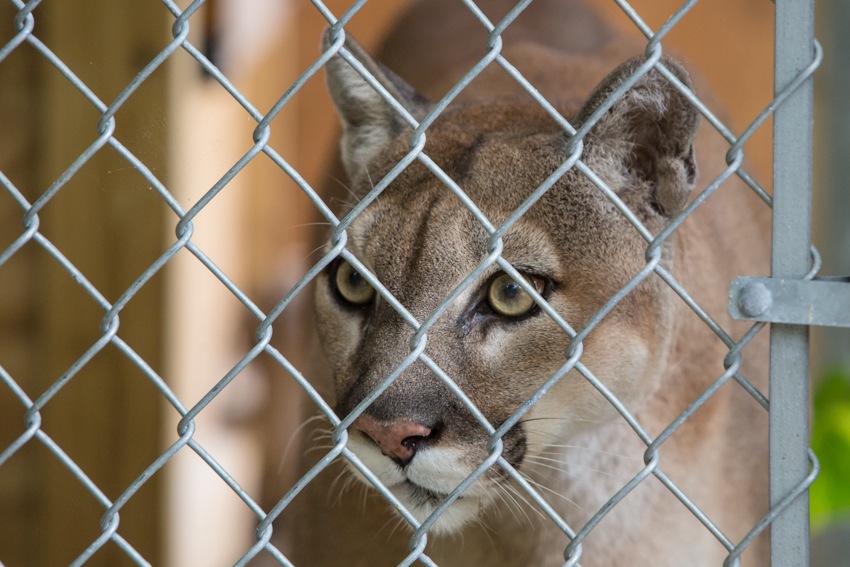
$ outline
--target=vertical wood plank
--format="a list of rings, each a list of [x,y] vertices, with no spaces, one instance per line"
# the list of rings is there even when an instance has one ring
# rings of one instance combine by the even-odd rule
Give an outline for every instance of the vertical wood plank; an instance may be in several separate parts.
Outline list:
[[[23,44],[0,63],[0,170],[18,190],[25,192],[32,187],[37,168],[35,157],[37,142],[33,125],[36,115],[36,107],[33,102],[36,86],[37,58],[32,50]],[[24,246],[0,267],[0,366],[19,386],[32,396],[34,371],[36,330],[33,318],[33,299],[31,291],[35,261],[32,248]],[[35,530],[37,518],[32,508],[37,495],[31,472],[35,464],[35,455],[26,445],[0,467],[0,563],[11,565],[36,565],[37,553],[28,542],[28,538]],[[24,407],[11,390],[0,384],[0,451],[4,450],[25,431]],[[0,253],[4,252],[25,230],[22,221],[24,212],[5,189],[0,188]],[[0,45],[6,44],[14,34],[13,21],[16,11],[10,3],[0,4]]]
[[[110,302],[114,302],[163,250],[163,209],[145,181],[110,148],[103,148],[68,184],[40,214],[41,229]],[[159,455],[162,399],[137,368],[110,344],[45,407],[43,427],[112,501]],[[108,105],[167,41],[167,12],[155,3],[128,4],[99,0],[53,3],[36,13],[36,34]],[[33,286],[39,330],[37,370],[42,391],[100,336],[99,323],[104,313],[49,256],[42,253],[39,257],[37,284]],[[95,540],[103,510],[53,454],[42,449],[40,467],[33,479],[41,499],[32,507],[38,518],[40,565],[66,565]],[[40,138],[38,191],[43,191],[97,136],[97,113],[55,69],[43,62],[40,69],[38,133]],[[166,147],[162,117],[166,110],[165,75],[159,72],[147,80],[117,116],[117,135],[162,179]],[[119,334],[156,370],[162,370],[161,330],[163,318],[162,287],[156,278],[146,286],[122,313]],[[157,564],[160,556],[160,481],[154,477],[122,513],[119,531],[147,560]],[[122,565],[130,562],[116,546],[109,544],[96,554],[92,564]]]

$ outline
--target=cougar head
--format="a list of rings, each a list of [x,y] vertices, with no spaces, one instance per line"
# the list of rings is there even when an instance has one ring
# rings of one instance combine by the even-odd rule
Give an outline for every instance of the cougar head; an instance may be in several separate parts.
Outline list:
[[[587,171],[573,167],[556,177],[550,188],[497,239],[479,217],[498,228],[534,191],[568,161],[573,148],[570,136],[534,102],[512,98],[450,104],[426,130],[427,141],[420,156],[412,148],[413,127],[339,54],[327,64],[329,87],[343,124],[342,156],[353,194],[360,200],[401,161],[410,162],[346,228],[348,260],[339,255],[319,277],[316,295],[317,318],[323,349],[333,369],[338,416],[345,417],[393,374],[395,378],[358,416],[349,430],[351,450],[421,523],[488,458],[494,460],[433,523],[434,532],[454,532],[494,504],[514,474],[531,475],[531,464],[550,448],[620,417],[595,381],[633,411],[659,386],[674,329],[670,293],[652,273],[628,291],[585,336],[580,347],[573,345],[569,328],[579,331],[647,265],[647,240],[590,178],[595,176],[613,190],[650,232],[657,233],[683,206],[695,181],[694,140],[698,115],[688,101],[655,69],[645,74],[599,118],[583,140],[581,159]],[[427,117],[432,104],[348,39],[344,47],[417,122]],[[644,62],[632,59],[611,73],[583,102],[557,101],[559,111],[578,127]],[[680,64],[666,58],[663,63],[686,85],[691,84]],[[486,424],[497,430],[522,409],[497,443]],[[672,263],[675,245],[671,238],[663,247],[662,263]],[[445,180],[455,183],[479,210],[475,214]],[[429,320],[427,331],[415,337],[415,326]],[[386,291],[405,309],[397,311]],[[381,282],[380,293],[368,280]]]

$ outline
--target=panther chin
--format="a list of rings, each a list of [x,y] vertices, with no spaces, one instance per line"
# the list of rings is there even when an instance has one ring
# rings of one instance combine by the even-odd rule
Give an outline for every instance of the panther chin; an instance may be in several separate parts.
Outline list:
[[[402,467],[383,455],[373,444],[352,439],[351,447],[363,464],[367,466],[418,522],[422,523],[437,509],[448,496],[474,469],[462,466],[460,461],[461,452],[448,449],[432,449],[419,453],[408,466]],[[494,500],[494,491],[500,489],[485,475],[474,482],[444,511],[429,529],[432,534],[445,535],[459,532],[464,526],[477,520]],[[347,467],[358,480],[374,489],[372,483],[354,466]]]
[[[436,492],[407,480],[398,484],[388,487],[393,494],[421,524],[436,510],[449,495],[440,492]],[[464,526],[478,518],[480,513],[486,506],[484,498],[464,494],[459,497],[445,510],[428,531],[438,535],[445,535],[459,532]]]

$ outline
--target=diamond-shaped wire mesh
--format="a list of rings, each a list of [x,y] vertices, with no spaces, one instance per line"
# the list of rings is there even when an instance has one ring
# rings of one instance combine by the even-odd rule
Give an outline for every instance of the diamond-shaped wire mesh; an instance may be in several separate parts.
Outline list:
[[[177,456],[191,453],[204,462],[255,517],[255,542],[235,563],[242,565],[262,556],[290,566],[271,527],[309,483],[336,461],[345,460],[362,473],[413,529],[408,556],[396,559],[401,564],[436,564],[427,551],[429,528],[486,472],[497,467],[516,484],[522,499],[565,534],[564,564],[577,565],[582,559],[582,542],[643,482],[659,482],[725,549],[729,566],[811,482],[816,471],[774,503],[768,514],[741,538],[729,538],[674,479],[665,474],[661,449],[719,390],[733,386],[748,394],[750,403],[769,408],[765,394],[744,375],[742,354],[763,328],[758,323],[739,336],[730,332],[679,282],[663,260],[665,242],[731,178],[738,178],[769,207],[771,196],[744,167],[743,146],[815,70],[822,54],[816,45],[811,63],[785,87],[739,136],[662,60],[662,41],[694,7],[696,0],[683,3],[662,26],[653,30],[626,1],[615,2],[646,41],[643,62],[581,123],[572,123],[502,54],[502,35],[531,3],[523,0],[499,21],[491,21],[473,1],[462,0],[460,9],[472,12],[488,35],[485,55],[418,121],[373,76],[346,43],[346,27],[367,2],[360,0],[338,15],[318,0],[309,3],[331,26],[326,47],[266,113],[257,109],[191,39],[192,19],[205,2],[197,0],[184,8],[168,0],[156,5],[171,21],[172,37],[141,53],[133,76],[117,90],[114,82],[104,89],[72,54],[57,53],[39,34],[42,11],[48,22],[51,2],[12,0],[14,33],[0,49],[0,67],[25,53],[49,67],[53,83],[61,82],[64,96],[73,97],[92,134],[86,147],[73,149],[73,158],[32,186],[21,186],[11,164],[0,164],[2,218],[15,218],[18,223],[9,240],[0,241],[0,269],[19,279],[21,258],[34,257],[50,266],[51,278],[71,279],[79,289],[70,302],[85,304],[89,316],[78,322],[82,329],[61,325],[45,332],[77,334],[63,338],[79,346],[77,357],[44,367],[62,369],[43,384],[27,375],[33,371],[0,353],[0,378],[5,395],[13,397],[23,425],[0,438],[0,475],[37,446],[40,459],[65,470],[74,480],[69,491],[54,490],[47,496],[58,500],[83,493],[102,514],[99,519],[83,518],[95,534],[80,547],[72,550],[74,566],[103,557],[102,548],[117,548],[119,557],[144,566],[152,559],[125,533],[122,513],[131,517],[134,505]],[[696,196],[655,235],[605,181],[583,159],[585,137],[609,109],[644,76],[660,72],[727,144],[726,169],[714,178],[701,180]],[[567,158],[502,221],[495,223],[427,151],[428,129],[476,77],[491,66],[499,66],[571,139]],[[503,254],[503,238],[565,174],[576,171],[591,181],[646,243],[645,262],[580,328],[559,313]],[[335,58],[341,58],[366,80],[412,129],[408,153],[341,217],[270,142],[270,127],[295,96]],[[562,365],[519,407],[498,423],[491,422],[450,374],[426,352],[428,334],[455,301],[495,267],[512,277],[569,340]],[[647,280],[662,280],[727,352],[715,379],[661,431],[649,431],[583,359],[584,341],[610,313]],[[347,428],[414,363],[426,366],[467,409],[487,434],[489,455],[424,518],[418,520],[349,447]],[[470,213],[487,236],[487,252],[431,312],[417,318],[348,247],[348,229],[412,163],[426,168]],[[644,446],[643,463],[601,507],[591,510],[584,525],[571,525],[553,505],[551,495],[531,483],[504,455],[503,437],[569,372],[578,373],[611,405]],[[273,328],[322,271],[341,259],[351,264],[410,328],[409,353],[346,415],[336,415],[329,398],[295,367],[272,341]],[[287,175],[331,227],[329,243],[309,269],[271,309],[265,309],[196,241],[196,224],[250,163],[266,158]],[[260,360],[270,360],[293,380],[332,427],[331,446],[285,495],[277,494],[270,507],[244,489],[203,438],[195,421]],[[183,203],[169,189],[169,180],[133,148],[133,133],[122,129],[122,120],[139,90],[149,87],[171,57],[187,56],[242,108],[255,125],[247,150],[196,201]],[[140,297],[161,285],[162,272],[184,255],[204,268],[252,318],[252,340],[224,375],[215,377],[197,400],[179,396],[149,345],[126,339],[143,314],[133,310]],[[86,368],[108,363],[148,396],[168,405],[166,411],[180,418],[166,448],[146,447],[151,459],[140,457],[115,480],[104,481],[85,452],[72,454],[65,449],[72,437],[90,434],[85,416],[53,422],[52,408],[66,398],[73,404],[76,383],[85,379]],[[127,186],[144,185],[146,202],[167,210],[166,226],[174,235],[161,245],[160,234],[145,235],[158,243],[141,245],[133,241],[110,243],[131,259],[121,274],[134,274],[127,282],[87,257],[65,251],[65,234],[47,221],[63,215],[109,223],[110,208],[92,212],[75,210],[73,196],[97,178],[89,164],[105,155],[129,173]],[[161,420],[160,413],[141,410],[108,417],[99,427],[122,427],[120,419]],[[121,451],[123,447],[93,447],[94,452]],[[141,233],[147,228],[141,223],[130,228]],[[156,328],[162,318],[150,317]]]

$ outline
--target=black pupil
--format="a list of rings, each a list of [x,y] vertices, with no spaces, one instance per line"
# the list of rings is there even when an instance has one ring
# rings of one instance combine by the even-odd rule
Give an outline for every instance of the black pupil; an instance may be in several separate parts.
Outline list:
[[[357,288],[361,286],[364,280],[362,276],[356,271],[352,270],[348,278],[350,284],[353,288]]]
[[[503,291],[503,295],[505,299],[512,300],[516,298],[519,295],[521,287],[515,282],[510,283],[505,285]]]

